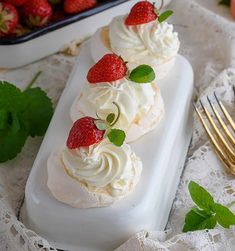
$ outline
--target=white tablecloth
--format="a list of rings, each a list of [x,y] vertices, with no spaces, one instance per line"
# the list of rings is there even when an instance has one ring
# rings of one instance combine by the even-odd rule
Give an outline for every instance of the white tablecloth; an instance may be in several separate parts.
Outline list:
[[[191,209],[192,203],[187,190],[187,185],[190,180],[194,180],[209,190],[220,203],[228,204],[235,200],[235,181],[233,176],[227,173],[212,151],[207,137],[203,131],[197,118],[195,117],[193,140],[189,152],[184,171],[169,220],[166,232],[153,232],[146,230],[133,236],[117,250],[129,251],[176,250],[235,250],[235,228],[225,230],[219,227],[213,230],[182,234],[182,228],[186,212]],[[210,95],[215,90],[222,98],[230,111],[234,114],[234,98],[230,87],[235,84],[235,23],[226,7],[218,6],[218,0],[173,0],[171,7],[176,13],[171,20],[175,25],[175,29],[179,32],[181,41],[181,53],[188,58],[194,68],[195,76],[195,91],[202,98],[206,95]],[[49,243],[30,230],[25,228],[17,219],[24,196],[24,189],[27,178],[41,142],[42,138],[29,138],[22,152],[16,159],[0,165],[0,251],[8,250],[13,251],[38,250],[49,250]],[[0,71],[0,78],[16,83],[20,87],[24,88],[34,74],[40,69],[43,73],[38,82],[38,86],[42,87],[53,100],[55,105],[65,85],[76,58],[58,54],[14,71]]]

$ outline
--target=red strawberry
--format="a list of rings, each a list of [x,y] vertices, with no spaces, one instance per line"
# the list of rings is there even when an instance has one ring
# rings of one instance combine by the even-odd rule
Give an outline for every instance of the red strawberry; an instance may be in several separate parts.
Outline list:
[[[51,22],[54,22],[59,21],[65,18],[65,14],[62,10],[58,9],[60,10],[54,10],[51,20]]]
[[[18,24],[15,29],[11,32],[10,36],[17,37],[22,36],[31,31],[30,30],[30,29],[21,25],[22,24]]]
[[[28,0],[22,7],[22,11],[21,9],[22,16],[29,28],[30,27],[40,27],[46,24],[50,21],[52,14],[52,8],[50,4],[49,4],[47,0]]]
[[[15,7],[13,5],[6,3],[0,2],[0,38],[9,34],[15,29],[17,25],[19,20],[19,16],[17,11]]]
[[[97,2],[96,0],[65,0],[64,3],[64,9],[65,13],[69,14],[73,14],[78,13],[85,10],[93,7],[96,6]]]
[[[20,6],[24,4],[28,1],[30,0],[5,0],[5,2],[9,3],[15,6]]]
[[[62,0],[48,0],[51,5],[54,6],[58,5],[62,3]]]
[[[100,130],[96,127],[95,122],[97,120],[91,117],[84,117],[82,118],[77,120],[74,124],[70,131],[67,141],[67,146],[69,149],[73,149],[81,147],[86,147],[102,141],[105,131],[106,130]]]
[[[138,25],[148,23],[157,19],[158,17],[155,8],[153,4],[147,1],[141,1],[139,2],[133,6],[130,12],[125,21],[125,24],[128,25]]]
[[[126,76],[127,72],[127,70],[126,63],[122,60],[123,59],[115,54],[107,54],[99,60],[89,71],[87,76],[87,80],[91,83],[109,82],[113,81],[118,80]]]

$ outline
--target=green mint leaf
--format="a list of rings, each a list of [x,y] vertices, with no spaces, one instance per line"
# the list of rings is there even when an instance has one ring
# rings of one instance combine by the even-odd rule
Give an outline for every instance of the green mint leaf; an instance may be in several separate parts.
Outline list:
[[[47,129],[53,114],[53,110],[52,103],[51,101],[43,90],[37,87],[38,88],[31,88],[24,91],[23,93],[27,102],[27,108],[23,113],[23,117],[29,124],[29,133],[32,137],[37,136],[43,136],[45,133]]]
[[[112,123],[115,119],[115,114],[113,113],[111,113],[107,116],[106,120],[109,124],[113,124]]]
[[[205,229],[213,229],[216,225],[217,221],[216,223],[215,215],[214,217],[213,215],[208,213],[207,211],[195,208],[193,209],[187,213],[185,220],[185,223],[183,228],[183,232],[193,231]]]
[[[11,129],[13,133],[17,133],[21,128],[20,122],[18,116],[19,115],[15,112],[14,112],[12,113],[11,114],[10,119]]]
[[[2,130],[0,130],[0,163],[10,160],[16,157],[18,153],[20,153],[22,148],[24,145],[28,136],[28,130],[17,118],[16,120],[16,115],[12,115],[15,117],[14,120],[15,122],[12,121],[13,124],[8,124],[7,127]]]
[[[149,83],[155,79],[155,73],[153,69],[148,65],[140,65],[131,71],[129,78],[132,81],[136,83]]]
[[[210,194],[209,192],[208,192],[202,187],[196,183],[192,181],[191,181],[188,186],[190,194],[192,199],[198,207],[202,209],[209,210],[209,211],[213,208],[214,202],[213,198]]]
[[[158,16],[158,22],[161,23],[167,19],[167,18],[173,14],[173,11],[172,10],[168,10],[166,11],[159,15],[161,16]]]
[[[8,112],[21,112],[25,110],[27,106],[26,100],[20,89],[16,87],[12,84],[8,82],[4,81],[0,81],[0,108],[5,110]]]
[[[0,130],[5,129],[6,125],[7,127],[8,114],[6,110],[5,109],[1,109],[0,112]]]
[[[94,122],[96,126],[99,130],[104,130],[108,129],[108,127],[105,121],[101,120],[97,120]]]
[[[213,207],[215,214],[216,212],[215,218],[216,216],[216,219],[221,226],[225,228],[229,228],[231,225],[235,225],[235,215],[226,207],[220,204],[216,203],[215,203]]]
[[[223,5],[230,6],[230,0],[221,0],[219,3],[219,5]]]
[[[124,142],[126,137],[125,132],[119,129],[112,129],[108,134],[107,136],[112,143],[117,146],[122,146],[122,145]]]

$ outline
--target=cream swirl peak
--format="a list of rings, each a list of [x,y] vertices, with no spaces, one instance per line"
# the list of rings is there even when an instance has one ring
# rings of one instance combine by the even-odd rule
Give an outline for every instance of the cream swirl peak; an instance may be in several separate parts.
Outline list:
[[[173,25],[169,24],[165,22],[160,23],[156,21],[152,21],[148,23],[139,25],[131,26],[127,26],[125,23],[126,16],[119,16],[114,18],[109,26],[109,37],[112,51],[117,54],[122,56],[124,60],[128,61],[129,63],[142,64],[149,64],[154,67],[160,64],[162,64],[176,56],[178,52],[180,44],[177,33],[173,31]]]
[[[61,160],[65,169],[69,175],[85,185],[86,185],[89,190],[103,189],[108,195],[116,197],[123,196],[131,190],[134,183],[139,179],[140,171],[141,171],[139,166],[133,166],[133,159],[136,158],[131,150],[130,146],[126,144],[120,147],[114,145],[107,140],[103,140],[102,142],[85,148],[81,148],[73,150],[65,149],[62,153]]]

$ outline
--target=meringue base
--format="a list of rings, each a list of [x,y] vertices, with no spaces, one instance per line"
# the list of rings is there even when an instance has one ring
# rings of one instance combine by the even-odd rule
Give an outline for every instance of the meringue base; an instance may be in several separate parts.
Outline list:
[[[104,189],[95,189],[91,190],[83,183],[70,176],[60,160],[60,156],[59,152],[51,154],[48,160],[47,165],[48,176],[47,185],[55,198],[59,201],[76,208],[81,208],[104,207],[109,206],[115,202],[123,198],[124,196],[113,197]],[[127,195],[131,192],[136,185],[139,180],[142,168],[142,162],[133,153],[132,158],[133,167],[132,170],[135,174],[135,178],[130,182],[129,191]]]
[[[159,87],[156,85],[154,85],[155,93],[155,102],[146,115],[145,113],[144,116],[136,121],[133,122],[126,132],[126,142],[128,143],[133,142],[137,140],[144,135],[149,132],[156,128],[158,126],[164,115],[164,104]],[[70,111],[70,115],[73,122],[82,117],[87,116],[96,117],[95,110],[93,109],[88,109],[89,106],[91,106],[88,102],[86,98],[82,94],[76,98],[71,107]]]
[[[99,61],[104,55],[109,53],[113,53],[111,47],[109,36],[109,30],[108,26],[107,26],[97,30],[97,31],[91,38],[91,47],[90,45],[91,53],[92,57],[94,61],[95,62]],[[156,76],[156,81],[160,80],[164,78],[165,78],[175,65],[176,57],[174,57],[165,61],[164,63],[160,64],[156,64],[152,65],[150,64],[154,69]],[[132,62],[128,62],[127,67],[131,70],[141,64],[140,62],[136,62],[136,63]]]

